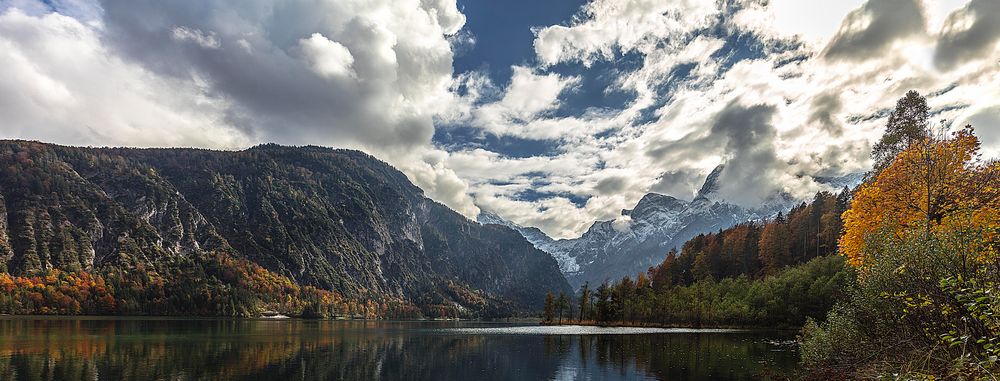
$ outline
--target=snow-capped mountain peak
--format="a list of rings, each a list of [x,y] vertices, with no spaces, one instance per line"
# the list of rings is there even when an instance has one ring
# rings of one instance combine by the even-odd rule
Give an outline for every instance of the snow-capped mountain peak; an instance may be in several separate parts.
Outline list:
[[[661,262],[671,248],[680,248],[686,241],[700,234],[727,228],[739,223],[764,219],[788,210],[800,201],[785,193],[775,194],[756,208],[750,209],[718,199],[719,179],[724,166],[720,165],[711,172],[695,198],[690,202],[666,195],[648,192],[632,209],[621,210],[623,218],[616,220],[596,221],[578,238],[554,240],[536,228],[519,226],[493,213],[483,212],[477,219],[482,223],[501,224],[517,230],[539,249],[552,255],[559,263],[560,268],[574,288],[586,282],[598,284],[608,280],[616,280],[626,275],[634,276]],[[839,185],[853,186],[861,176],[848,175],[840,177],[816,178],[821,182],[834,186]]]

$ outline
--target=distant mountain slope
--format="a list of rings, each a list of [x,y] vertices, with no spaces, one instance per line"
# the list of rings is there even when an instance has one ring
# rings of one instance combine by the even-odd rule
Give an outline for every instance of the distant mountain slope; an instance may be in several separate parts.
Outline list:
[[[169,267],[174,260],[212,251],[247,259],[296,282],[338,292],[361,301],[377,296],[390,296],[409,301],[422,308],[434,305],[466,311],[514,312],[538,309],[546,292],[570,291],[554,260],[509,228],[480,225],[429,199],[400,172],[363,152],[312,147],[260,146],[238,152],[185,149],[108,149],[67,147],[23,141],[0,141],[0,209],[0,268],[16,275],[53,271],[96,271],[113,268],[131,271]]]
[[[538,248],[549,253],[558,260],[561,269],[573,287],[577,288],[585,282],[596,284],[609,280],[617,280],[626,275],[634,276],[660,263],[669,250],[682,247],[684,243],[700,234],[728,228],[740,223],[769,217],[793,207],[798,202],[786,194],[779,194],[770,198],[757,208],[749,209],[718,199],[715,193],[719,187],[718,178],[724,167],[720,165],[708,175],[704,184],[691,202],[665,195],[650,193],[644,196],[632,210],[622,210],[622,215],[629,217],[629,223],[616,225],[612,220],[594,222],[589,229],[578,238],[554,240],[536,228],[519,226],[491,213],[482,213],[478,219],[481,223],[505,225],[519,231]],[[852,179],[836,178],[823,179],[839,185],[848,185],[856,175],[849,175]]]

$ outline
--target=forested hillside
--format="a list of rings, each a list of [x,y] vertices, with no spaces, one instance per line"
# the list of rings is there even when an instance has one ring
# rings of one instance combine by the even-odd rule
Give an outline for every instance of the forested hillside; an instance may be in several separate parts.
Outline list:
[[[780,213],[773,219],[763,222],[747,222],[715,233],[701,234],[686,242],[679,253],[675,250],[668,253],[663,263],[650,269],[648,274],[651,280],[661,288],[676,285],[687,285],[702,279],[718,280],[742,276],[757,278],[778,273],[786,266],[800,264],[817,257],[828,255],[835,252],[842,224],[840,216],[846,208],[851,192],[845,188],[838,196],[825,192],[817,193],[811,203],[803,203],[795,207],[786,215]]]
[[[398,171],[362,152],[311,147],[261,146],[238,152],[180,149],[104,149],[65,147],[25,141],[2,141],[0,145],[0,242],[0,286],[9,290],[0,300],[0,311],[19,313],[77,313],[251,315],[267,308],[300,315],[429,316],[502,316],[539,308],[546,291],[569,291],[555,261],[506,227],[480,225],[427,198]]]
[[[734,326],[789,327],[802,325],[809,318],[823,317],[844,291],[852,275],[841,258],[834,255],[842,225],[841,216],[850,199],[850,191],[846,189],[837,195],[825,192],[817,193],[811,202],[798,205],[786,215],[782,214],[764,222],[747,222],[713,233],[699,235],[685,243],[679,252],[671,250],[661,264],[635,276],[591,287],[588,283],[581,288],[579,306],[573,311],[576,318],[601,324],[647,324],[673,326]]]

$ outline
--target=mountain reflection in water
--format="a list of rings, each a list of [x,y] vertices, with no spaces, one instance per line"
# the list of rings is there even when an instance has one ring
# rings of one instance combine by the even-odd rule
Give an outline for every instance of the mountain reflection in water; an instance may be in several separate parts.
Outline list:
[[[0,380],[265,380],[276,379],[315,380],[618,380],[646,379],[659,380],[752,380],[778,376],[794,368],[798,356],[788,334],[722,330],[687,330],[579,327],[547,327],[490,323],[349,321],[62,318],[8,317],[0,319]]]

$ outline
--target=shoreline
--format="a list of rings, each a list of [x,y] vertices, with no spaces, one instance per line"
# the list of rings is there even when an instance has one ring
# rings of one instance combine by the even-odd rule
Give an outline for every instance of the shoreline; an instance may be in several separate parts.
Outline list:
[[[551,322],[539,321],[539,325],[548,326],[564,326],[569,325],[602,327],[615,328],[667,328],[690,329],[729,329],[752,330],[794,331],[796,332],[800,331],[802,327],[790,326],[767,326],[745,325],[696,325],[631,322],[617,321],[619,322],[599,322],[592,320],[586,320],[582,321],[576,320],[563,320],[561,323],[557,322]]]
[[[68,320],[190,320],[223,321],[227,320],[242,321],[329,321],[352,322],[430,322],[440,323],[451,322],[464,322],[531,325],[541,323],[540,319],[534,318],[468,319],[460,319],[452,318],[446,319],[436,318],[413,319],[397,318],[390,319],[380,318],[374,318],[370,319],[337,317],[333,318],[315,318],[292,316],[285,318],[273,318],[261,316],[250,317],[179,315],[68,315],[46,314],[0,314],[0,320],[30,319],[41,320],[57,320],[61,319]]]
[[[290,316],[278,319],[260,316],[256,317],[200,316],[154,315],[56,315],[34,314],[30,315],[0,314],[0,320],[28,319],[47,320],[191,320],[218,321],[228,320],[237,321],[330,321],[353,322],[425,322],[432,323],[459,322],[553,326],[581,326],[615,328],[657,328],[680,329],[707,329],[764,330],[790,332],[799,332],[801,327],[794,326],[723,325],[698,325],[670,324],[639,322],[599,322],[592,320],[564,320],[560,322],[547,322],[537,318],[526,318],[522,317],[494,319],[366,319],[338,317],[334,318],[310,318]]]

